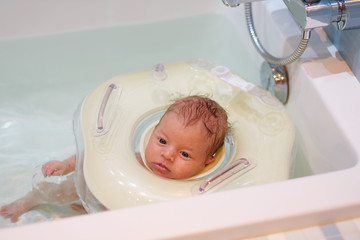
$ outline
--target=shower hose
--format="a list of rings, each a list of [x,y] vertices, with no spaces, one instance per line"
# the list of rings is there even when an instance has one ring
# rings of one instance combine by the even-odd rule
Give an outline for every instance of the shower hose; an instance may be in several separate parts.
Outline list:
[[[294,52],[288,56],[283,58],[279,58],[275,57],[266,51],[263,47],[258,37],[253,23],[252,8],[252,4],[250,3],[245,3],[244,8],[245,6],[245,13],[248,30],[251,37],[252,41],[256,48],[259,54],[268,62],[277,65],[281,65],[281,66],[289,64],[295,61],[302,55],[306,48],[309,40],[310,38],[310,34],[311,30],[303,30],[302,34],[302,38],[296,50],[292,51]]]

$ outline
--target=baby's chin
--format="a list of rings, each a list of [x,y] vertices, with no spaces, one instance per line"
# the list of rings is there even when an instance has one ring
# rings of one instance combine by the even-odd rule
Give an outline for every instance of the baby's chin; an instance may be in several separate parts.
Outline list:
[[[154,174],[161,177],[174,180],[184,180],[189,178],[193,176],[194,175],[186,176],[179,176],[172,174],[164,174],[159,172],[153,171]]]
[[[152,170],[152,173],[160,177],[168,179],[178,180],[178,179],[169,174],[167,174],[154,170]]]
[[[163,178],[175,180],[182,180],[190,177],[184,176],[186,177],[178,176],[175,175],[171,172],[165,172],[159,171],[155,169],[152,169],[151,167],[151,169],[154,174]]]

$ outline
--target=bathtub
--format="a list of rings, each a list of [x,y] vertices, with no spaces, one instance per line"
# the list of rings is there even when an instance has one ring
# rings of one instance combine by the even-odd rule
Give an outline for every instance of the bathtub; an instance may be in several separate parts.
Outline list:
[[[358,163],[360,156],[360,110],[356,106],[360,101],[360,84],[322,30],[315,30],[312,34],[309,46],[300,60],[287,67],[290,80],[290,96],[286,107],[297,129],[297,154],[292,166],[290,180],[187,198],[46,222],[0,229],[1,238],[21,239],[36,234],[39,239],[49,235],[53,239],[75,238],[100,239],[235,239],[315,225],[328,223],[360,216],[360,167]],[[32,39],[37,37],[54,38],[55,44],[47,46],[45,42],[32,52],[46,56],[46,49],[54,48],[63,41],[77,41],[77,31],[85,35],[92,31],[107,31],[121,24],[131,30],[143,24],[156,24],[164,22],[166,26],[158,31],[149,31],[147,39],[137,39],[135,35],[128,37],[128,44],[138,44],[139,52],[123,52],[122,64],[110,66],[101,62],[105,59],[103,51],[111,56],[111,44],[97,53],[97,59],[87,59],[74,67],[60,70],[54,66],[48,66],[45,58],[43,63],[49,76],[55,75],[55,90],[66,92],[67,84],[72,87],[66,103],[76,106],[85,94],[99,83],[116,74],[148,68],[153,64],[199,57],[218,62],[233,69],[247,79],[259,85],[259,69],[262,62],[249,41],[244,21],[243,7],[231,9],[224,6],[220,0],[175,1],[171,0],[133,1],[92,1],[80,0],[69,2],[29,0],[25,2],[18,0],[8,1],[0,0],[0,40]],[[281,0],[269,0],[255,4],[254,17],[257,23],[260,37],[269,51],[277,55],[288,54],[297,43],[300,33]],[[51,109],[50,119],[58,114],[66,121],[69,130],[73,108],[61,104],[55,108],[50,100],[42,109]],[[201,21],[201,26],[188,32],[171,37],[165,33],[174,26],[190,27]],[[25,76],[20,76],[21,81],[11,83],[19,89],[23,85],[36,93],[36,85],[45,84],[37,79],[30,85]],[[157,50],[148,54],[146,41],[152,41],[152,35],[163,35],[164,42],[152,44]],[[8,102],[17,93],[16,88],[11,92],[2,90],[2,102]],[[46,99],[60,98],[52,86],[45,85],[51,90]],[[87,41],[79,46],[81,55],[87,55]],[[238,50],[237,44],[244,45],[247,52]],[[1,84],[6,87],[10,86],[6,79],[1,79]],[[75,33],[70,39],[65,39],[60,36]],[[92,73],[77,76],[79,70]],[[180,18],[189,24],[177,25]],[[43,100],[39,97],[34,103],[42,104]],[[41,69],[30,70],[35,76]],[[232,41],[232,37],[240,38],[241,42]],[[74,76],[85,79],[74,82]],[[245,60],[237,59],[242,54],[246,56]],[[69,140],[70,133],[61,140]],[[67,146],[67,153],[75,150]],[[87,39],[96,43],[100,39]],[[3,64],[9,61],[0,57]],[[111,61],[119,61],[115,56]],[[60,48],[59,52],[67,51]],[[16,70],[21,73],[21,68]]]

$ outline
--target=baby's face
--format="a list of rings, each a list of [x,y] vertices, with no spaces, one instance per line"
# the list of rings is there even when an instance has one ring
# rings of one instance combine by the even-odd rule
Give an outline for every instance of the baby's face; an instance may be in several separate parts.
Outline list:
[[[200,121],[193,125],[185,127],[181,119],[173,112],[168,112],[154,130],[149,140],[149,142],[145,150],[145,157],[148,167],[156,174],[163,177],[174,179],[182,179],[190,177],[202,170],[206,165],[212,162],[215,158],[207,155],[210,142],[208,137],[207,137],[205,128]]]

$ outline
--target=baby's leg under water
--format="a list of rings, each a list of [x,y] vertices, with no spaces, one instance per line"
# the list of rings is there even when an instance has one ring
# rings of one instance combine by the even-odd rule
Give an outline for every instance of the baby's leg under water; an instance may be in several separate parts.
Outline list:
[[[48,182],[40,182],[37,189],[33,187],[32,191],[23,197],[9,204],[4,206],[0,208],[0,213],[3,217],[8,218],[13,222],[17,221],[19,216],[24,213],[39,205],[43,204],[47,204],[62,205],[68,204],[79,199],[76,190],[74,182],[74,177],[72,173],[62,182],[60,184]],[[76,209],[76,205],[71,207],[76,210],[80,210],[82,208]]]

